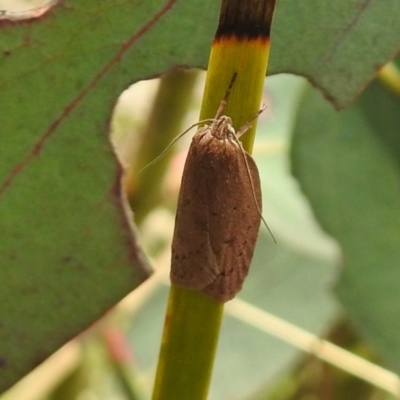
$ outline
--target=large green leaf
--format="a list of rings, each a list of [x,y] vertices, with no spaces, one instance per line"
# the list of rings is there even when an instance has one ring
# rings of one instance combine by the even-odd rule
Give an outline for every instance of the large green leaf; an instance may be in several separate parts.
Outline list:
[[[0,300],[0,390],[3,390],[96,319],[139,284],[146,275],[140,268],[137,254],[122,203],[119,183],[121,171],[109,142],[108,123],[117,96],[132,82],[166,70],[176,64],[204,64],[216,22],[218,5],[213,1],[124,1],[101,3],[97,1],[66,1],[38,22],[12,24],[2,21],[0,49],[0,122],[0,273],[2,285]],[[204,22],[200,24],[193,18],[182,19],[181,15],[194,15]],[[167,32],[168,40],[161,40]]]
[[[362,332],[370,339],[387,363],[399,373],[400,363],[398,356],[400,349],[399,331],[400,327],[400,294],[399,290],[400,272],[399,266],[400,252],[400,156],[398,147],[400,123],[398,112],[400,105],[400,98],[378,83],[374,83],[358,100],[354,105],[344,112],[338,113],[314,91],[308,90],[302,101],[294,134],[292,152],[294,172],[300,181],[304,191],[311,200],[315,213],[325,229],[339,241],[343,252],[343,269],[336,288],[341,301]]]
[[[311,82],[322,90],[327,98],[331,99],[339,108],[348,105],[359,92],[374,76],[378,68],[395,56],[399,49],[400,41],[400,26],[398,22],[400,15],[398,0],[386,0],[384,6],[380,0],[343,0],[327,1],[312,0],[304,1],[278,0],[278,5],[272,38],[273,42],[269,72],[288,72],[307,77]]]

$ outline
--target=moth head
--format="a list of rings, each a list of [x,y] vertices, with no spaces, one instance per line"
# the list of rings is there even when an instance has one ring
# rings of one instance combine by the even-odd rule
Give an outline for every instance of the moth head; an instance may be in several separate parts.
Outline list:
[[[216,138],[220,140],[224,140],[228,138],[232,133],[235,134],[235,132],[232,126],[232,121],[230,117],[226,116],[223,115],[217,119],[212,123],[210,127],[212,135]]]

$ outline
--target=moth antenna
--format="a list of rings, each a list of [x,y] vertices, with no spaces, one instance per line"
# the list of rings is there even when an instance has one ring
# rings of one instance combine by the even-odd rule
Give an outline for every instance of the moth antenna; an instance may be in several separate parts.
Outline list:
[[[153,160],[147,164],[138,171],[138,173],[140,173],[147,168],[157,162],[163,157],[165,156],[165,155],[174,144],[193,128],[204,123],[214,121],[214,119],[204,119],[192,125],[187,129],[172,140],[168,146],[164,149],[160,155],[159,155]]]
[[[237,77],[238,73],[236,72],[234,72],[231,79],[228,87],[224,97],[220,104],[216,113],[215,119],[217,119],[223,115],[226,108],[227,102],[232,89]]]
[[[255,194],[255,190],[253,180],[251,175],[250,170],[245,153],[245,151],[240,142],[240,146],[243,157],[244,158],[247,172],[251,186],[253,197],[255,203],[261,218],[263,222],[271,236],[275,244],[277,244],[277,241],[275,237],[267,223],[262,214],[262,212],[260,206],[257,201],[256,195]]]
[[[214,121],[223,115],[226,107],[227,101],[237,77],[238,73],[234,72],[231,79],[223,100],[221,102],[216,114],[215,118],[206,119],[198,122],[192,125],[182,133],[175,137],[172,141],[162,152],[162,153],[149,163],[140,169],[138,173],[141,173],[142,171],[160,160],[178,140],[194,127],[202,124],[206,122],[210,122]],[[259,113],[265,109],[262,109],[251,121],[258,117]],[[249,129],[251,125],[245,129]]]
[[[259,111],[248,121],[240,128],[236,134],[237,138],[240,138],[245,132],[251,128],[252,124],[267,107],[267,105],[265,104],[263,104]]]
[[[267,107],[267,105],[263,104],[259,111],[247,122],[239,129],[235,136],[235,140],[236,140],[241,150],[245,163],[247,172],[251,186],[252,190],[253,198],[255,202],[257,208],[263,222],[269,232],[275,243],[277,243],[276,239],[268,225],[263,216],[255,195],[255,190],[253,180],[250,171],[245,152],[241,143],[239,139],[245,132],[251,128],[252,124]]]

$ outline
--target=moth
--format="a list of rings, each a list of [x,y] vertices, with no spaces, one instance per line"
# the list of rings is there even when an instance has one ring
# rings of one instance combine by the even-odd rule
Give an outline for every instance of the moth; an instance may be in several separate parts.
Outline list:
[[[250,122],[246,124],[236,133],[233,127],[231,118],[223,114],[226,106],[226,100],[233,81],[211,124],[200,128],[193,137],[185,164],[178,202],[172,246],[172,254],[170,278],[173,284],[201,292],[220,302],[225,302],[231,299],[240,291],[251,262],[262,218],[261,210],[262,200],[259,173],[252,156],[244,150],[238,137],[250,128]],[[262,108],[253,120],[264,110]]]

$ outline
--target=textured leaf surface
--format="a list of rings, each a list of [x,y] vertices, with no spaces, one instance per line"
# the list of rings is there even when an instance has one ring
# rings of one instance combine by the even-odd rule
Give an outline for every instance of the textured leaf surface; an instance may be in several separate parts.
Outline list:
[[[146,275],[139,267],[138,257],[122,204],[119,181],[121,171],[109,142],[107,131],[112,109],[119,93],[135,80],[153,75],[178,63],[200,64],[195,54],[205,57],[211,36],[216,19],[218,4],[201,0],[197,2],[153,1],[121,1],[110,3],[94,1],[65,1],[40,20],[10,24],[1,20],[0,65],[0,119],[1,123],[0,142],[0,272],[2,287],[0,298],[0,390],[5,389],[66,341],[86,327],[135,287]],[[193,18],[180,20],[180,14],[195,15],[206,22],[199,26]],[[191,44],[189,53],[182,45],[181,37]],[[169,40],[158,40],[168,31]]]
[[[400,350],[399,330],[400,296],[399,288],[400,274],[399,264],[400,252],[400,158],[398,147],[400,125],[398,115],[400,98],[378,83],[374,83],[350,109],[338,114],[314,91],[308,90],[301,104],[294,135],[292,152],[294,172],[300,181],[304,191],[311,201],[316,215],[322,224],[340,243],[343,254],[343,269],[337,285],[337,292],[346,309],[361,330],[371,341],[387,363],[399,373],[400,365],[398,354]]]
[[[400,8],[397,0],[389,0],[383,5],[381,0],[338,0],[327,2],[316,0],[301,1],[279,0],[272,37],[273,42],[269,72],[274,73],[284,71],[304,76],[323,91],[326,97],[330,99],[339,107],[347,106],[367,83],[373,79],[378,68],[396,55],[400,48],[400,26],[398,22],[400,15]]]

